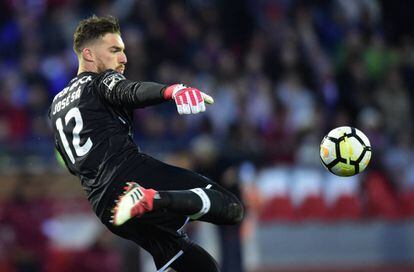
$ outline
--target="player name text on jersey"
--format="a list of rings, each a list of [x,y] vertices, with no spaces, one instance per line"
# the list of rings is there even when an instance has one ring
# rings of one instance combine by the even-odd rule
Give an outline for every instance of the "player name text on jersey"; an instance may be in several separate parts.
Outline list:
[[[92,76],[84,76],[76,81],[68,87],[65,88],[54,97],[53,101],[55,102],[55,100],[61,99],[60,101],[56,102],[52,113],[54,115],[60,111],[67,107],[74,101],[80,98],[81,90],[81,88],[75,89],[77,88],[79,84],[83,84],[87,82],[92,80]]]

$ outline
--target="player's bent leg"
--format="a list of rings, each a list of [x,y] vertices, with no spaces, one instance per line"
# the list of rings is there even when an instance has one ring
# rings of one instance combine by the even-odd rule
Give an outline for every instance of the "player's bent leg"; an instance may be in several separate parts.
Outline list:
[[[145,158],[136,166],[131,168],[135,170],[127,173],[122,179],[129,179],[137,182],[140,186],[135,186],[130,192],[128,191],[124,194],[120,193],[122,196],[118,203],[113,205],[116,207],[113,220],[115,225],[120,225],[133,217],[138,217],[152,209],[145,208],[145,201],[141,200],[134,202],[133,198],[137,198],[145,192],[149,191],[153,193],[153,206],[152,211],[160,212],[165,211],[185,216],[189,216],[191,219],[205,221],[217,224],[237,224],[242,220],[244,211],[242,205],[238,199],[231,193],[209,179],[192,171],[168,165],[146,155],[141,155]],[[143,188],[152,188],[156,190],[146,189]],[[114,191],[112,195],[119,193]]]
[[[195,219],[203,221],[211,222],[217,224],[237,224],[241,222],[244,216],[244,209],[242,204],[234,195],[229,192],[218,191],[213,189],[205,189],[198,188],[192,191],[199,195],[202,200],[204,204],[205,196],[203,198],[203,193],[208,197],[211,203],[210,208],[206,213],[205,205],[201,209],[198,213],[190,216],[191,219]]]
[[[195,244],[193,244],[185,250],[184,253],[171,263],[168,267],[174,269],[171,271],[186,272],[196,271],[199,272],[220,272],[218,265],[211,255],[199,246]],[[158,271],[163,272],[169,271],[166,269]]]
[[[231,194],[211,189],[199,188],[195,188],[190,190],[174,191],[162,191],[158,192],[151,189],[146,189],[133,182],[130,182],[123,193],[116,202],[111,221],[115,226],[119,226],[134,217],[139,217],[147,212],[161,210],[189,216],[193,220],[197,220],[209,222],[217,224],[237,224],[242,220],[244,212],[243,207],[239,200]]]

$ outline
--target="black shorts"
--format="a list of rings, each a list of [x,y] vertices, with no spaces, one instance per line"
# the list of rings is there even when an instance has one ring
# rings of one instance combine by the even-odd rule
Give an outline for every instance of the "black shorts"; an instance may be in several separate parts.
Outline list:
[[[146,214],[139,218],[134,218],[128,221],[124,224],[118,227],[113,226],[109,221],[112,214],[111,210],[114,206],[114,202],[123,191],[123,188],[127,182],[133,181],[139,184],[145,188],[151,188],[158,191],[167,190],[185,190],[199,187],[203,188],[210,187],[217,190],[225,191],[223,188],[204,176],[188,170],[166,164],[147,155],[139,153],[136,159],[130,161],[131,166],[123,173],[117,176],[117,179],[111,184],[99,206],[102,207],[102,211],[97,213],[103,223],[108,227],[110,231],[124,238],[131,240],[146,250],[151,254],[158,269],[159,269],[169,262],[176,256],[182,253],[191,243],[188,239],[182,228],[188,220],[188,217],[166,212],[153,212]]]

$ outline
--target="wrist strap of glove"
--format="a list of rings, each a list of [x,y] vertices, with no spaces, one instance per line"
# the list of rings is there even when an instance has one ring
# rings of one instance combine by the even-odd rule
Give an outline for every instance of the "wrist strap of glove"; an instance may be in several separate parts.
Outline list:
[[[165,88],[163,95],[163,96],[165,100],[169,100],[173,99],[175,95],[178,91],[183,89],[187,87],[186,86],[182,84],[173,84],[175,85],[171,85]]]

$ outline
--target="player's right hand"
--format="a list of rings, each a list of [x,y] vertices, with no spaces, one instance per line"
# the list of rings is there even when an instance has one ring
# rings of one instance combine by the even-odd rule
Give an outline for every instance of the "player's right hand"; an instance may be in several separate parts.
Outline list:
[[[205,103],[210,104],[214,104],[214,99],[210,96],[199,90],[195,88],[186,86],[182,84],[176,84],[169,86],[165,89],[164,94],[164,98],[169,99],[173,99],[176,103],[178,114],[195,114],[200,112],[204,112],[206,110]]]

